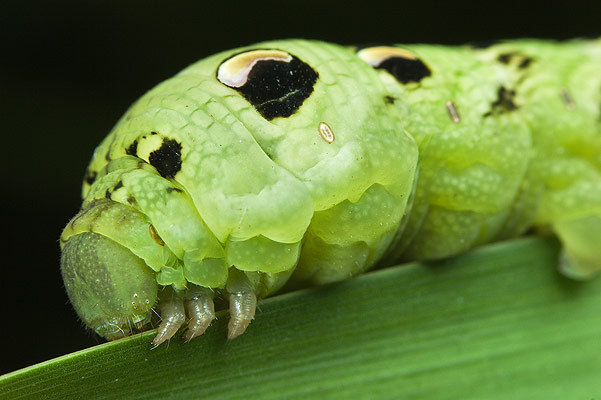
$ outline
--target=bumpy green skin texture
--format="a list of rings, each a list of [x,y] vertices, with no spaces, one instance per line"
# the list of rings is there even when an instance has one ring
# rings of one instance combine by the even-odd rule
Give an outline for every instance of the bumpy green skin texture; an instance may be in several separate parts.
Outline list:
[[[522,117],[513,113],[487,114],[496,98],[499,86],[505,83],[503,77],[486,63],[482,62],[472,49],[434,46],[407,46],[431,68],[432,75],[417,84],[399,85],[385,70],[378,73],[394,97],[400,99],[397,107],[405,122],[404,127],[415,138],[420,150],[420,163],[419,176],[409,220],[398,245],[393,248],[393,258],[401,256],[407,259],[431,259],[448,257],[468,250],[473,247],[496,239],[508,219],[512,203],[528,166],[527,154],[532,146],[531,133]],[[452,121],[444,105],[448,101],[453,101],[461,118],[459,123]]]
[[[556,232],[566,247],[564,264],[568,273],[583,277],[601,269],[601,130],[601,42],[548,43],[537,41],[506,42],[483,50],[425,45],[405,46],[427,65],[432,74],[417,83],[401,84],[385,71],[373,68],[357,56],[355,49],[319,42],[289,40],[264,43],[224,52],[199,61],[148,92],[131,107],[96,150],[87,172],[96,177],[92,185],[84,183],[82,212],[71,221],[60,240],[63,245],[81,232],[93,232],[110,238],[144,261],[155,275],[156,283],[182,291],[191,284],[230,291],[248,284],[261,298],[283,287],[339,281],[369,269],[382,259],[433,259],[456,255],[483,243],[519,235],[532,226]],[[313,92],[295,114],[266,121],[240,93],[216,80],[216,71],[223,60],[247,49],[279,49],[294,55],[319,73]],[[167,139],[181,144],[181,167],[174,176],[162,177],[148,161]],[[491,110],[501,86],[515,89],[515,110]],[[533,61],[527,69],[497,61],[500,55],[509,53],[525,55]],[[318,124],[324,121],[336,135],[332,144],[319,137]],[[452,100],[462,120],[453,122],[445,105]],[[560,93],[567,87],[575,107],[568,107]],[[132,221],[127,234],[117,225],[123,220]],[[127,152],[136,143],[136,158]]]
[[[529,166],[517,198],[512,207],[514,224],[509,233],[521,233],[528,225],[551,230],[558,235],[564,246],[561,267],[563,272],[576,278],[589,277],[601,269],[601,40],[588,42],[552,43],[523,40],[496,46],[482,57],[486,58],[496,54],[511,52],[526,54],[535,61],[525,70],[521,70],[513,65],[511,78],[514,86],[518,88],[516,101],[520,106],[520,114],[526,121],[532,132],[532,147]],[[570,98],[567,104],[564,96],[567,92]]]

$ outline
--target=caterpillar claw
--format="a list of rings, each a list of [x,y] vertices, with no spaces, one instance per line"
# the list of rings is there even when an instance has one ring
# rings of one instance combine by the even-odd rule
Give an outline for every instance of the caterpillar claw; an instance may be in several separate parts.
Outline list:
[[[188,322],[187,329],[183,336],[182,336],[185,341],[189,341],[198,336],[202,335],[215,318],[214,303],[210,295],[202,293],[186,301],[186,306],[187,312],[190,317],[190,321]]]
[[[155,347],[167,340],[171,339],[185,322],[185,316],[184,303],[182,299],[175,295],[159,302],[159,312],[162,320],[159,326],[157,334],[151,343]]]
[[[228,332],[227,339],[231,340],[243,334],[254,317],[256,308],[257,300],[256,294],[253,292],[238,292],[236,293],[230,293],[229,300],[230,319],[228,325]]]

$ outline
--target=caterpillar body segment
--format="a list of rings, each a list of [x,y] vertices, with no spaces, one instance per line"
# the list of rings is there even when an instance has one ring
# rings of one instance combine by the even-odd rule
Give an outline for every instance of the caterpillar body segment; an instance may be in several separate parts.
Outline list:
[[[82,208],[61,235],[63,278],[71,301],[84,323],[109,340],[151,327],[154,313],[160,314],[155,346],[171,338],[185,325],[185,341],[202,334],[215,317],[214,301],[230,302],[229,339],[241,335],[255,316],[256,301],[281,289],[339,281],[364,272],[382,260],[427,260],[454,256],[482,244],[523,234],[528,229],[554,232],[564,245],[559,267],[567,276],[589,278],[601,269],[601,41],[548,42],[535,40],[509,41],[478,49],[466,46],[404,45],[350,47],[305,40],[287,40],[262,43],[220,53],[202,60],[155,87],[133,104],[95,151],[84,180]]]

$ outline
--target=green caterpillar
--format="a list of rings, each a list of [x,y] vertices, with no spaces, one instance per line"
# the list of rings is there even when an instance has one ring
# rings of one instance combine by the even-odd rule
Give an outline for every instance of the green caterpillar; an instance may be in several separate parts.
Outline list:
[[[558,267],[572,278],[588,278],[601,270],[601,40],[558,43],[534,40],[506,41],[484,48],[423,45],[353,48],[313,41],[285,39],[224,52],[201,60],[148,92],[134,103],[96,150],[85,175],[82,210],[69,222],[61,237],[61,270],[68,294],[80,318],[100,335],[112,340],[148,327],[156,305],[162,318],[154,344],[170,339],[187,321],[186,341],[202,334],[214,318],[214,297],[230,301],[229,339],[242,334],[254,316],[257,299],[281,289],[343,280],[363,272],[383,260],[423,260],[450,257],[485,243],[519,235],[530,229],[555,232],[564,246]]]

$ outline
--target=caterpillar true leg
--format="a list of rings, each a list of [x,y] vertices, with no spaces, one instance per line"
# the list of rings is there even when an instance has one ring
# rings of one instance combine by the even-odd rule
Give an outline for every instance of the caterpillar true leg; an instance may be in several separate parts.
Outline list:
[[[228,326],[228,339],[233,339],[245,332],[246,329],[254,317],[256,308],[257,300],[256,294],[253,292],[238,292],[236,293],[231,293],[229,297],[230,305],[229,304],[230,316],[230,320]]]
[[[184,300],[181,298],[169,288],[166,288],[159,302],[159,311],[162,321],[158,329],[158,333],[152,341],[151,344],[157,346],[174,336],[180,328],[185,322]],[[165,295],[166,291],[172,292]]]
[[[187,329],[183,337],[187,341],[189,341],[195,337],[202,335],[211,323],[215,317],[214,305],[212,297],[209,293],[203,292],[196,295],[192,298],[186,301],[186,309],[190,319],[188,323]]]

